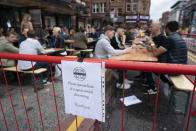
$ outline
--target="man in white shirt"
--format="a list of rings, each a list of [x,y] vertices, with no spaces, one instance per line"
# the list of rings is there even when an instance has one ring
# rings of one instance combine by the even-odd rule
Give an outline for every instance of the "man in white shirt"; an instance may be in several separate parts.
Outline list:
[[[31,31],[33,30],[29,31],[27,35],[28,35],[28,38],[20,44],[19,50],[19,54],[26,54],[35,55],[44,54],[44,49],[41,45],[39,41],[35,39],[36,36],[35,31]],[[50,84],[50,82],[48,80],[49,72],[50,72],[49,68],[49,64],[48,63],[38,62],[33,62],[33,65],[34,69],[45,68],[47,69],[47,71],[43,73],[43,84],[46,85]],[[22,70],[32,70],[32,66],[31,61],[25,61],[19,60],[18,63],[18,67]]]

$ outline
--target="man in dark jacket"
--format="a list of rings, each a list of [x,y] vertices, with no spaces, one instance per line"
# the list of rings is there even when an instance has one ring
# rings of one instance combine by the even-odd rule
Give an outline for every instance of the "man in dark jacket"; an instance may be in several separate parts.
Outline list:
[[[182,64],[187,64],[187,47],[185,42],[182,38],[176,31],[178,30],[179,26],[177,22],[176,21],[172,21],[167,23],[166,28],[165,30],[168,37],[167,38],[165,42],[161,46],[157,47],[156,46],[156,42],[154,45],[153,41],[148,39],[148,43],[151,51],[152,51],[154,56],[159,56],[164,54],[165,52],[167,55],[167,63]]]
[[[177,22],[176,21],[172,21],[167,23],[165,31],[166,31],[167,36],[168,36],[166,40],[164,40],[165,38],[160,34],[158,38],[158,36],[153,38],[153,40],[149,39],[147,39],[147,43],[149,44],[149,50],[153,52],[153,55],[158,57],[158,61],[160,62],[178,64],[187,64],[187,50],[186,43],[176,31],[178,30],[179,26]],[[161,80],[169,84],[167,85],[172,86],[172,84],[166,76],[162,74],[161,76]],[[153,32],[153,24],[152,24],[150,29],[151,31],[152,34]],[[152,81],[149,79],[148,79],[148,81]],[[151,77],[147,77],[149,78]]]

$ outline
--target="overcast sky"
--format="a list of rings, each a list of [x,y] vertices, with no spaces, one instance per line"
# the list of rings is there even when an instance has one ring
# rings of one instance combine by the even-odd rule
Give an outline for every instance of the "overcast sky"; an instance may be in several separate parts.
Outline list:
[[[162,13],[166,11],[169,11],[171,6],[177,2],[179,0],[151,0],[151,7],[150,11],[151,19],[153,19],[153,21],[158,21],[160,17],[161,18],[162,17]]]

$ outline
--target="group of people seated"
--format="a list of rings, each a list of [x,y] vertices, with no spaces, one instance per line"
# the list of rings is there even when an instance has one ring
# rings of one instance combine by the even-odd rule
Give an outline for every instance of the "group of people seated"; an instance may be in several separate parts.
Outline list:
[[[153,56],[157,57],[158,58],[158,62],[162,63],[183,64],[187,64],[187,47],[185,42],[182,38],[177,32],[179,28],[178,22],[174,21],[169,21],[171,22],[168,22],[165,28],[165,34],[162,34],[161,25],[160,23],[153,23],[149,26],[148,33],[149,31],[149,36],[145,36],[146,45],[147,51],[152,52]],[[131,33],[128,35],[124,35],[125,29],[126,28],[121,27],[117,28],[116,33],[115,30],[112,26],[109,25],[104,28],[104,32],[105,33],[100,36],[95,48],[95,57],[99,59],[107,59],[113,56],[130,53],[135,43],[134,44],[134,39],[138,39],[136,37],[140,35],[134,35],[136,34],[140,34],[133,28],[129,28],[131,29],[127,31]],[[146,83],[148,84],[147,91],[156,91],[156,87],[154,85],[154,81],[151,72],[145,72],[141,74],[144,74],[147,79]],[[122,75],[122,71],[117,71],[119,74],[119,78],[118,82],[116,86],[122,89],[123,87],[122,81],[123,81]],[[164,73],[161,76],[161,80],[172,86],[172,84]],[[131,87],[130,84],[132,82],[127,79],[125,81],[125,89],[129,89]],[[133,44],[130,48],[126,43],[127,41],[133,43],[130,43]],[[126,40],[126,36],[127,36],[131,39]],[[145,33],[145,31],[142,32]]]
[[[53,48],[62,48],[63,50],[56,52],[58,53],[54,53],[51,55],[58,56],[62,56],[67,55],[66,49],[66,45],[64,41],[68,39],[75,41],[72,45],[73,48],[77,50],[78,49],[87,49],[88,39],[88,38],[95,41],[98,39],[98,34],[96,33],[94,28],[89,28],[88,32],[81,28],[76,34],[74,29],[69,30],[65,27],[62,28],[58,27],[53,27],[52,31],[51,29],[46,27],[45,29],[40,32],[35,32],[31,23],[26,23],[28,24],[23,25],[21,31],[21,35],[17,35],[19,34],[12,30],[8,30],[5,34],[2,27],[1,29],[0,38],[0,52],[3,53],[9,53],[24,54],[37,55],[41,55],[45,54],[44,47]],[[43,83],[45,85],[51,84],[51,83],[48,78],[50,72],[49,69],[49,64],[41,62],[33,62],[33,68],[30,61],[20,61],[20,59],[17,63],[19,68],[22,70],[32,70],[32,68],[36,69],[41,68],[45,68],[48,70],[42,75],[44,76]],[[14,60],[2,59],[2,65],[5,67],[10,67],[15,66],[15,62]],[[55,67],[55,73],[54,78],[61,76],[61,72],[60,65],[56,64]],[[29,18],[24,18],[27,19],[31,19]]]
[[[152,23],[147,30],[142,30],[135,27],[130,27],[126,28],[121,26],[114,28],[109,25],[103,27],[103,30],[97,31],[94,27],[90,27],[87,29],[79,28],[81,29],[77,32],[73,29],[68,30],[66,27],[61,28],[59,27],[55,27],[51,30],[48,26],[41,31],[41,36],[36,35],[36,32],[28,27],[29,26],[24,26],[21,30],[22,32],[20,38],[14,31],[10,31],[4,36],[1,32],[0,41],[0,53],[11,53],[28,54],[35,55],[44,54],[44,48],[43,46],[51,48],[65,48],[60,52],[54,55],[59,56],[66,55],[66,47],[65,40],[74,40],[72,47],[77,50],[78,49],[88,49],[88,39],[93,40],[94,52],[94,58],[103,59],[107,59],[111,57],[111,56],[115,56],[130,53],[134,45],[137,40],[137,37],[141,37],[145,38],[147,50],[153,53],[154,56],[158,58],[158,62],[166,63],[183,64],[187,64],[187,49],[186,44],[179,34],[177,33],[179,26],[176,21],[171,21],[166,25],[165,30],[166,35],[162,33],[161,27],[160,23]],[[50,84],[48,77],[49,75],[49,66],[47,63],[37,62],[33,62],[33,66],[35,69],[42,68],[46,68],[47,70],[44,74],[44,78],[43,82],[45,85]],[[23,70],[32,70],[31,62],[27,61],[18,61],[18,67]],[[150,88],[151,89],[156,90],[152,76],[152,73],[144,73],[147,78],[147,82]],[[122,75],[122,71],[116,71],[119,75],[119,80],[117,84],[118,89],[123,87],[122,82],[123,80]],[[14,61],[2,59],[3,66],[14,66]],[[55,73],[56,78],[62,74],[59,71],[60,65],[56,65],[55,70],[59,73]],[[129,89],[131,81],[127,78],[125,82],[125,89]],[[161,77],[163,81],[167,82],[168,84],[172,84],[165,78],[163,74]],[[19,48],[12,45],[18,41]]]

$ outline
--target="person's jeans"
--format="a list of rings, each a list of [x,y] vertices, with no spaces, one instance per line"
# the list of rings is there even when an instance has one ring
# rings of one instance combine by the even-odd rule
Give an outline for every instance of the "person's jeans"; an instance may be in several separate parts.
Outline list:
[[[152,72],[145,72],[146,78],[147,76],[147,81],[149,85],[153,85],[155,83],[152,76]],[[161,73],[160,78],[163,82],[169,84],[167,85],[172,86],[173,85],[171,81],[166,77],[166,74],[162,74]],[[160,74],[157,73],[153,73],[157,76]],[[173,74],[169,74],[169,76],[171,75]]]
[[[50,70],[49,65],[48,63],[40,62],[36,62],[36,65],[35,63],[34,68],[35,70],[41,68],[45,68],[48,70],[44,72],[43,75],[43,79],[48,79],[49,74]]]

